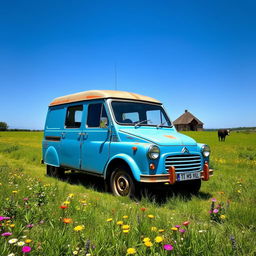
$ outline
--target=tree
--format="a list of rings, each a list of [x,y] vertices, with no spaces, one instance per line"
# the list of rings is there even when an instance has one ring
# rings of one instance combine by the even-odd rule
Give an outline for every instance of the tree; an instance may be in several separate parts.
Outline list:
[[[0,131],[6,131],[8,128],[8,126],[6,122],[0,122]]]

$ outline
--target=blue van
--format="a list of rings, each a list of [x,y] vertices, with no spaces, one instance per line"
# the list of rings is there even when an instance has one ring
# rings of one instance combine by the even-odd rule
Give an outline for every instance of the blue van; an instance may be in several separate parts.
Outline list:
[[[177,132],[162,105],[158,100],[130,92],[103,90],[92,90],[56,98],[50,103],[46,120],[42,145],[43,151],[43,161],[47,166],[47,176],[62,176],[66,170],[77,170],[102,177],[109,186],[114,195],[123,196],[134,196],[140,183],[177,184],[183,185],[192,192],[198,192],[201,185],[201,180],[207,181],[212,174],[209,164],[210,149],[208,145],[196,143],[194,139]]]

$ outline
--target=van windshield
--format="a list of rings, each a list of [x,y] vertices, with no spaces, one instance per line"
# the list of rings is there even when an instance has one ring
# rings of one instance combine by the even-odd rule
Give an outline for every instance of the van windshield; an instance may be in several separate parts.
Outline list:
[[[112,101],[112,107],[116,121],[120,124],[124,125],[141,126],[146,126],[167,127],[172,127],[171,121],[169,119],[164,110],[160,105],[135,102],[117,101]]]

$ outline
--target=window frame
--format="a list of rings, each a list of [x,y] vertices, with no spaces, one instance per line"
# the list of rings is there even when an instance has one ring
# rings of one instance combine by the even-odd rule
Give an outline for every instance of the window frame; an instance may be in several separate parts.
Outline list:
[[[84,105],[82,104],[77,104],[75,105],[71,105],[67,106],[66,111],[66,113],[64,123],[64,128],[67,129],[80,129],[82,127],[83,119]],[[70,108],[74,108],[76,107],[82,107],[82,110],[79,110],[83,113],[81,113],[81,117],[80,126],[78,127],[71,127],[67,126],[66,122],[67,120],[68,112]]]

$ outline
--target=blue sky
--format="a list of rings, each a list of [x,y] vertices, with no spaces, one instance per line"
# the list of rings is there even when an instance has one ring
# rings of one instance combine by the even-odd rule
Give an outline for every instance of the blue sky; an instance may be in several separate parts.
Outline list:
[[[90,1],[83,0],[71,1],[23,0],[25,1],[0,1],[0,121],[6,121],[11,128],[20,128],[43,129],[48,104],[55,97],[82,91],[96,89],[115,89],[115,64],[117,68],[117,89],[134,92],[156,98],[163,102],[173,121],[187,109],[205,123],[205,128],[248,126],[256,126],[256,5],[255,1],[152,1],[148,0]]]

